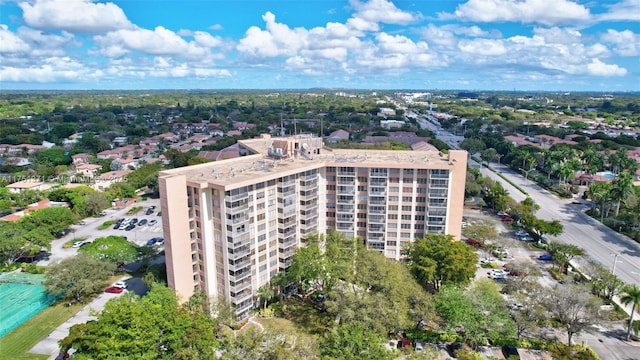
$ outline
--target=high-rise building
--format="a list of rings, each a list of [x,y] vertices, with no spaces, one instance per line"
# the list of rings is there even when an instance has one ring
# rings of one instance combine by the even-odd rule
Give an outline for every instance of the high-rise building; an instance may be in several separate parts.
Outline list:
[[[467,160],[467,151],[452,150],[447,153],[427,151],[340,150],[323,147],[322,139],[306,135],[272,138],[268,134],[256,139],[238,141],[241,157],[164,171],[159,176],[168,283],[185,300],[200,289],[212,296],[225,296],[235,307],[239,318],[246,318],[253,308],[257,289],[268,282],[274,275],[290,266],[293,254],[305,236],[336,231],[362,239],[368,248],[380,251],[388,258],[398,260],[403,257],[403,246],[426,233],[449,234],[460,239]]]

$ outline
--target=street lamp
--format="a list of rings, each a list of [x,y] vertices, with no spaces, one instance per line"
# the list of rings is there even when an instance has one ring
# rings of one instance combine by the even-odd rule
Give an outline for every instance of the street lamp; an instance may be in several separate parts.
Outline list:
[[[532,168],[528,170],[526,170],[522,168],[520,168],[520,172],[521,171],[525,173],[525,180],[528,180],[528,174],[532,171],[536,169]]]
[[[618,262],[618,258],[620,255],[620,253],[615,253],[617,254],[609,254],[614,256],[614,259],[612,269],[612,275],[615,275],[616,266]],[[621,260],[620,262],[622,262]]]

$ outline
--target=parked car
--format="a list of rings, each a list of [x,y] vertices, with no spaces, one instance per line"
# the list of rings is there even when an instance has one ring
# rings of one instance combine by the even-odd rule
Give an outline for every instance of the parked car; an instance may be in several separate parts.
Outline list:
[[[530,235],[527,231],[523,230],[518,230],[515,232],[515,236],[520,237],[524,236],[528,236]]]
[[[82,221],[78,222],[78,225],[86,225],[86,223],[83,219]]]
[[[130,221],[131,224],[136,224],[138,221],[138,219],[136,218],[132,218]]]
[[[126,289],[112,286],[105,289],[106,294],[107,293],[112,293],[119,294],[123,292]]]
[[[138,226],[142,226],[146,224],[147,224],[147,220],[145,219],[141,219],[137,224]]]
[[[125,227],[125,231],[129,231],[135,228],[135,224],[133,223],[130,224]]]
[[[500,218],[502,222],[512,223],[515,220],[509,216],[504,216]]]
[[[149,209],[154,210],[156,209],[156,206],[155,205],[151,205],[150,207],[149,205]]]
[[[160,237],[159,237],[158,236],[156,244],[157,243],[159,245],[164,243],[164,238]]]
[[[152,226],[156,224],[157,222],[157,220],[153,219],[148,222],[148,226]]]
[[[522,237],[518,238],[522,241],[526,241],[526,242],[530,241],[534,241],[534,238],[528,235],[524,236],[520,236]]]
[[[154,210],[155,209],[148,208],[145,213],[146,215],[150,215],[153,214]]]
[[[112,285],[112,287],[123,288],[121,289],[126,289],[127,287],[126,283],[123,281],[118,281]]]
[[[552,255],[548,254],[543,254],[538,257],[539,260],[545,261],[549,261],[553,260],[553,259]]]
[[[466,240],[466,243],[472,246],[478,247],[482,245],[480,241],[473,239],[470,238]]]
[[[74,248],[79,248],[87,244],[91,243],[91,241],[82,240],[84,241],[80,241],[74,242],[75,243],[71,246]]]
[[[147,241],[146,245],[151,246],[155,245],[157,241],[157,238],[152,238]]]

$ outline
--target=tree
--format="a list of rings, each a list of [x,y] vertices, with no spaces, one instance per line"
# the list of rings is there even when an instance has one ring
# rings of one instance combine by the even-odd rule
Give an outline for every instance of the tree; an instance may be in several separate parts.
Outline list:
[[[636,308],[640,305],[640,288],[635,284],[631,286],[628,286],[624,289],[621,298],[620,296],[620,301],[625,305],[633,304],[632,306],[626,337],[627,340],[629,340],[632,327],[634,321],[633,321]]]
[[[45,273],[46,280],[45,285],[49,292],[56,295],[60,295],[67,300],[74,300],[77,302],[82,302],[84,297],[102,291],[107,282],[115,269],[115,264],[96,259],[86,254],[79,253],[77,256],[64,259],[60,263],[49,266]]]
[[[37,228],[44,228],[52,234],[56,234],[65,229],[70,225],[73,224],[76,218],[72,211],[66,207],[50,207],[35,211],[30,213],[18,221],[22,224],[29,230]]]
[[[546,290],[546,294],[542,296],[541,302],[545,307],[554,320],[564,328],[567,334],[569,347],[571,347],[573,335],[577,334],[590,327],[594,320],[599,305],[597,301],[584,286],[568,284],[569,285],[557,285],[550,289]]]
[[[115,263],[127,262],[132,261],[137,259],[139,255],[139,251],[137,246],[121,236],[110,236],[97,238],[93,241],[85,245],[79,249],[79,253],[85,253],[97,259],[103,260]]]
[[[483,246],[487,240],[494,239],[498,237],[498,233],[495,227],[491,225],[477,224],[466,226],[462,231],[463,235],[469,238],[479,241]]]
[[[591,279],[592,290],[597,296],[601,297],[610,302],[623,286],[624,284],[618,277],[611,273],[609,269],[598,263],[591,262],[587,269],[587,273]]]
[[[92,192],[87,194],[85,200],[86,212],[90,215],[94,215],[99,214],[101,210],[108,208],[111,204],[110,200],[105,193],[99,192]]]
[[[534,215],[530,213],[524,213],[522,217],[521,221],[524,227],[530,231],[535,234],[538,239],[542,239],[543,236],[547,234],[557,236],[563,232],[563,225],[557,220],[547,221],[538,218]]]
[[[264,305],[264,309],[266,310],[268,302],[275,294],[275,292],[271,287],[269,283],[267,283],[259,288],[257,292],[257,294],[263,303]]]
[[[569,265],[572,260],[577,257],[586,255],[584,249],[572,244],[561,243],[556,241],[551,241],[547,248],[548,252],[552,255],[553,260],[559,267],[563,273],[566,273]]]
[[[633,177],[630,173],[626,172],[621,172],[612,183],[611,196],[612,200],[616,202],[615,216],[619,215],[620,206],[622,202],[626,201],[629,196],[633,193],[634,181]]]
[[[154,285],[149,292],[141,298],[131,292],[108,302],[103,311],[97,315],[97,320],[73,326],[68,336],[59,342],[63,351],[73,347],[76,351],[73,358],[84,359],[132,358],[137,359],[215,359],[218,346],[216,323],[210,316],[199,308],[190,308],[185,305],[180,305],[174,291],[163,286]]]
[[[408,258],[411,271],[421,285],[431,288],[436,291],[444,284],[467,284],[471,278],[475,277],[477,255],[471,247],[462,242],[453,240],[452,235],[425,234],[425,239],[415,239],[417,240],[408,246]]]
[[[379,359],[381,360],[389,358],[389,354],[383,344],[383,339],[375,333],[357,323],[351,323],[338,325],[331,329],[322,340],[320,343],[320,351],[323,359],[327,360],[340,359],[349,360],[372,359],[372,360]]]
[[[222,345],[221,360],[256,360],[271,359],[286,360],[309,359],[315,359],[319,358],[317,343],[315,338],[304,334],[300,332],[293,334],[276,330],[263,331],[250,327],[224,337],[222,341]]]

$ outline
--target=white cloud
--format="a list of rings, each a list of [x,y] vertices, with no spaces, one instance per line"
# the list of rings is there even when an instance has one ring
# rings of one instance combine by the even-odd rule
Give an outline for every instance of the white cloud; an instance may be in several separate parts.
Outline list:
[[[0,81],[13,82],[29,82],[48,83],[46,82],[89,81],[101,77],[103,74],[101,70],[94,70],[85,68],[85,66],[67,57],[54,57],[45,59],[37,66],[23,67],[15,66],[6,66],[0,67]]]
[[[112,57],[121,56],[131,51],[137,51],[153,55],[168,55],[179,56],[187,58],[204,57],[211,55],[208,46],[204,46],[196,41],[188,42],[174,32],[163,27],[159,26],[152,30],[138,28],[131,30],[119,30],[100,35],[94,37],[95,44],[100,48],[98,52],[105,56]],[[202,34],[196,36],[196,38],[204,39],[211,43],[216,41],[209,41],[214,37],[208,38]]]
[[[262,30],[255,26],[250,27],[245,33],[245,37],[241,39],[237,48],[239,51],[253,56],[260,57],[293,56],[305,45],[308,33],[307,29],[301,28],[291,29],[286,25],[275,22],[275,15],[270,12],[266,12],[262,17],[266,24],[266,30]]]
[[[635,33],[629,30],[619,31],[611,29],[608,29],[606,33],[601,36],[602,41],[614,44],[614,52],[622,56],[636,56],[640,55],[640,34]]]
[[[447,47],[453,47],[457,44],[458,40],[455,35],[452,31],[444,27],[438,27],[434,24],[430,24],[421,30],[421,35],[431,43]]]
[[[223,30],[223,26],[220,24],[215,24],[210,26],[207,28],[210,30]]]
[[[7,25],[0,24],[0,54],[5,53],[16,53],[27,52],[29,49],[29,45],[19,37],[9,30]]]
[[[624,0],[615,4],[603,5],[610,10],[606,13],[602,14],[598,16],[598,20],[603,21],[640,21],[640,1],[636,0]]]
[[[25,23],[32,27],[39,29],[52,29],[68,31],[72,33],[99,33],[121,29],[130,29],[135,26],[129,21],[121,8],[115,4],[110,2],[104,3],[95,3],[89,0],[36,0],[31,2],[19,2],[18,5],[23,9],[23,16]]]
[[[463,52],[475,55],[492,56],[501,56],[506,54],[507,50],[501,40],[481,39],[477,39],[473,40],[463,40],[459,42],[458,47]]]
[[[351,18],[347,20],[346,26],[358,32],[374,32],[380,29],[379,24],[381,23],[405,25],[413,22],[420,18],[420,15],[415,15],[411,13],[400,10],[391,2],[386,0],[371,0],[367,2],[361,2],[357,0],[351,0],[350,3],[355,10],[355,12]]]
[[[378,46],[381,51],[385,53],[400,53],[409,55],[423,53],[429,50],[428,44],[422,41],[417,43],[406,37],[401,35],[389,35],[385,33],[381,33],[376,36],[376,40],[378,41]]]
[[[561,24],[569,24],[590,20],[591,16],[589,9],[575,2],[568,0],[471,0],[458,6],[453,15],[455,17],[462,20],[484,22],[506,22],[537,23],[551,26]],[[441,18],[451,18],[453,14],[441,14]]]
[[[539,36],[544,39],[545,43],[570,44],[582,43],[584,40],[581,33],[579,31],[570,29],[554,27],[550,28],[542,28],[536,27],[533,31],[535,35]]]
[[[592,62],[587,65],[588,73],[591,75],[608,77],[613,76],[622,76],[626,75],[627,71],[626,69],[622,68],[615,64],[607,64],[603,62],[598,59],[593,59]]]

